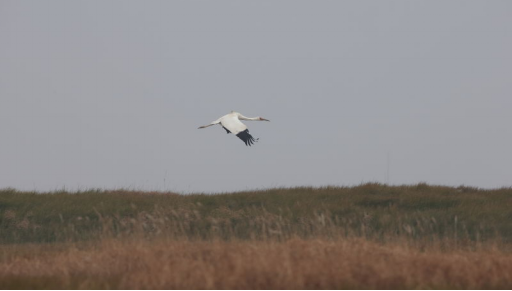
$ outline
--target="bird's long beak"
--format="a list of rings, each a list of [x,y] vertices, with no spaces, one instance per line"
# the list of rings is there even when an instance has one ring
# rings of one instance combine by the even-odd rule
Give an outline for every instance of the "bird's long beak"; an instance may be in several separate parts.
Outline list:
[[[270,122],[270,120],[263,118],[261,118],[262,121],[266,121]]]

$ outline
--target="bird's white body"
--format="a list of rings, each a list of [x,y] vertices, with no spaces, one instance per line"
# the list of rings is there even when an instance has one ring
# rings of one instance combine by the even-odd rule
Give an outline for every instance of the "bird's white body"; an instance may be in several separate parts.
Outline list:
[[[227,114],[218,119],[219,123],[225,128],[235,135],[247,129],[247,128],[248,127],[239,120],[244,118],[244,116],[237,112],[233,112],[228,114]]]
[[[232,112],[223,116],[209,124],[198,128],[203,128],[218,124],[219,124],[226,130],[228,134],[232,133],[238,137],[243,140],[246,145],[250,146],[259,139],[255,139],[250,135],[246,125],[239,120],[265,121],[270,121],[260,117],[256,117],[252,118],[246,117],[241,114],[237,112],[232,111]]]

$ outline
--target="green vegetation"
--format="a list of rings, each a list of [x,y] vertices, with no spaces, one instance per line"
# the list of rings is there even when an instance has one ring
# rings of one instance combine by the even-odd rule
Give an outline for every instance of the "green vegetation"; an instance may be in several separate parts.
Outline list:
[[[181,195],[170,193],[95,190],[76,192],[29,193],[8,189],[0,190],[0,283],[8,289],[282,289],[510,289],[512,278],[512,189],[484,190],[466,187],[453,188],[421,184],[410,186],[389,186],[378,184],[364,184],[356,187],[295,188],[207,195]]]
[[[489,190],[461,187],[456,188],[421,184],[410,186],[388,186],[380,184],[364,184],[356,187],[284,188],[211,195],[200,194],[184,195],[169,193],[128,191],[120,190],[112,191],[94,190],[69,193],[64,191],[47,193],[21,192],[11,189],[0,190],[0,244],[86,241],[110,237],[148,237],[185,238],[193,240],[232,239],[283,240],[295,237],[305,238],[312,237],[362,237],[383,241],[402,239],[425,242],[455,241],[459,243],[501,240],[508,243],[512,238],[512,188]]]

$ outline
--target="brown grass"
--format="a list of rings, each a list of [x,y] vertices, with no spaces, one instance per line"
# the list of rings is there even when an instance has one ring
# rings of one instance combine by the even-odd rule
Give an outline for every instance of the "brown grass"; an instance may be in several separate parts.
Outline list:
[[[351,188],[335,187],[279,189],[211,195],[170,195],[166,193],[142,193],[130,191],[90,191],[75,193],[60,192],[44,194],[21,192],[11,189],[0,190],[0,288],[13,289],[334,289],[342,288],[365,289],[512,289],[512,189],[483,190],[465,187],[454,188],[421,184],[409,186],[389,186],[377,184],[366,184]]]
[[[263,241],[182,241],[161,239],[154,241],[141,240],[135,241],[105,240],[95,244],[67,244],[0,246],[0,280],[2,288],[23,289],[78,289],[227,289],[337,289],[341,288],[370,289],[428,289],[432,288],[481,289],[512,289],[512,254],[500,248],[491,246],[481,247],[477,250],[463,250],[459,248],[445,251],[438,248],[420,249],[399,243],[382,245],[362,239],[343,239],[337,240],[315,239],[311,240],[293,239],[281,242]]]

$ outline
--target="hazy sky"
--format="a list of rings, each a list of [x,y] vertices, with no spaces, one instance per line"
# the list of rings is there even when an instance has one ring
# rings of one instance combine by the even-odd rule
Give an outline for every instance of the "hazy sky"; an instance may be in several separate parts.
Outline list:
[[[13,187],[23,190],[39,190],[105,188],[216,192],[286,186],[354,185],[363,182],[388,182],[394,184],[426,183],[449,185],[468,185],[488,188],[512,185],[512,1],[429,0],[425,1],[318,1],[187,1],[0,1],[0,188]],[[252,135],[261,139],[254,147],[247,147],[235,136],[229,135],[219,126],[198,130],[198,126],[207,124],[232,110],[238,111],[247,116],[262,116],[272,122],[246,122]]]

